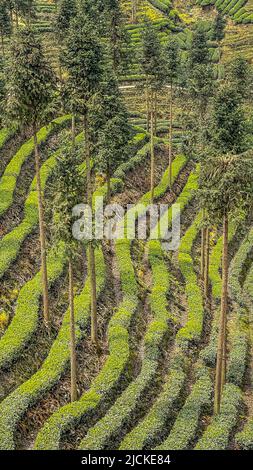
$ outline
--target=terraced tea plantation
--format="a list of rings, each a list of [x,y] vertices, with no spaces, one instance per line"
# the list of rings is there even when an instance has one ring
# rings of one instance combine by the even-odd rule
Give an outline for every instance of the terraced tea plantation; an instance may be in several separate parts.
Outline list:
[[[253,195],[253,0],[196,1],[164,0],[22,0],[12,2],[0,0],[0,247],[0,450],[253,450]]]

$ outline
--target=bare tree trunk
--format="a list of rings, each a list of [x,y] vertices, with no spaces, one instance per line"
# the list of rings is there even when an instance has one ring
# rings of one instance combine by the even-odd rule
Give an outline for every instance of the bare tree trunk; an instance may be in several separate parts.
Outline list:
[[[209,261],[210,243],[210,232],[209,228],[206,228],[206,233],[205,252],[205,265],[204,284],[204,295],[206,299],[208,298],[209,282]]]
[[[111,203],[110,202],[111,196],[111,182],[110,169],[110,165],[108,161],[107,164],[107,204]]]
[[[97,315],[97,304],[96,281],[95,256],[92,241],[90,241],[88,247],[89,254],[88,259],[88,264],[91,286],[91,339],[98,349],[98,338]],[[87,186],[87,195],[88,203],[92,210],[92,199],[91,176],[90,152],[87,114],[84,117],[84,130],[85,144],[86,164]]]
[[[173,105],[172,107],[173,101],[173,88],[172,83],[171,81],[170,94],[170,110],[169,129],[169,183],[170,189],[172,186],[172,143],[173,125]]]
[[[41,252],[41,261],[42,281],[43,297],[44,319],[45,326],[50,329],[49,301],[48,296],[48,284],[47,265],[46,242],[45,238],[44,215],[44,205],[42,192],[41,188],[40,169],[40,161],[38,144],[37,139],[36,128],[34,125],[33,132],[35,152],[36,178],[38,201],[39,223],[40,238]]]
[[[72,261],[73,260],[69,259],[69,298],[70,320],[70,346],[71,368],[71,402],[77,401],[77,368],[76,349],[75,326],[74,298],[73,277],[73,268]]]
[[[133,0],[131,1],[132,5],[132,23],[135,24],[136,22],[137,5],[137,0]]]
[[[18,10],[17,12],[16,10],[15,14],[16,28],[20,27],[19,26],[19,25]]]
[[[151,195],[150,199],[151,204],[153,204],[154,198],[154,179],[155,161],[154,142],[154,112],[153,93],[153,89],[151,92],[151,125],[150,134],[151,132],[150,141],[150,150],[151,160],[150,179],[150,191]]]
[[[2,33],[1,35],[1,39],[2,51],[3,57],[5,55],[4,44],[4,38]]]
[[[91,241],[90,241],[89,246],[89,267],[91,282],[91,339],[92,341],[95,345],[97,349],[99,348],[98,339],[98,335],[97,312],[97,304],[96,281],[96,274],[95,257],[94,248]]]
[[[201,267],[200,272],[201,270],[201,280],[204,281],[205,269],[205,255],[206,237],[206,228],[204,227],[202,227],[201,234]],[[203,208],[202,213],[202,223],[204,223],[205,217],[205,211]]]
[[[147,128],[147,132],[149,132],[150,122],[150,101],[148,85],[146,83],[146,91],[145,89],[146,97],[146,112]]]
[[[156,137],[157,133],[157,92],[155,92],[154,97],[154,134]]]
[[[218,348],[217,353],[216,372],[215,389],[214,412],[215,414],[219,413],[222,393],[226,378],[226,340],[227,318],[228,292],[228,217],[225,213],[223,224],[223,245],[222,268],[222,288],[221,307],[220,324],[219,329]]]
[[[75,147],[75,134],[76,130],[75,125],[75,116],[73,113],[72,117],[71,128],[71,135],[72,145],[72,149],[76,148]]]

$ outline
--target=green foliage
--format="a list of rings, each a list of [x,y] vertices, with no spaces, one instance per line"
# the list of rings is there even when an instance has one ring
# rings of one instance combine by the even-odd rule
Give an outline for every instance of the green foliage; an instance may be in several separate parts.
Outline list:
[[[218,12],[214,20],[212,27],[211,36],[212,40],[216,41],[220,41],[224,38],[225,34],[226,21],[223,15]]]
[[[122,99],[116,79],[108,76],[102,84],[93,102],[92,116],[90,119],[92,122],[92,129],[94,134],[93,139],[95,147],[95,159],[98,170],[106,173],[110,178],[120,164],[125,162],[128,156],[128,144],[131,134],[131,129],[128,120],[128,114]]]
[[[199,213],[181,241],[178,258],[179,262],[179,266],[185,280],[185,289],[188,307],[188,318],[185,326],[178,331],[177,336],[177,340],[183,349],[187,349],[190,343],[196,343],[200,341],[203,329],[204,315],[204,311],[202,299],[202,294],[194,268],[191,252],[194,241],[198,235],[200,229],[201,217],[201,213]]]
[[[115,438],[126,431],[128,425],[135,414],[135,410],[145,403],[145,398],[151,387],[154,387],[158,379],[158,367],[165,336],[172,333],[168,320],[174,318],[168,311],[166,294],[170,284],[170,277],[163,259],[162,249],[158,241],[151,241],[149,244],[149,259],[152,271],[153,281],[152,290],[150,296],[151,312],[153,317],[147,329],[144,339],[144,355],[141,372],[116,401],[104,418],[99,421],[88,433],[85,439],[81,440],[80,449],[103,449],[111,446]]]
[[[209,55],[207,39],[207,35],[201,23],[199,23],[198,26],[193,33],[191,43],[191,45],[189,53],[189,67],[191,68],[198,64],[207,64],[209,60]]]
[[[224,390],[222,395],[220,413],[214,417],[211,423],[207,428],[196,446],[196,450],[223,450],[227,449],[229,443],[229,439],[232,432],[236,425],[242,405],[242,393],[239,387],[229,383],[224,386]]]
[[[152,23],[146,22],[143,30],[142,37],[142,42],[141,59],[140,57],[142,71],[145,76],[146,81],[146,85],[150,88],[155,90],[160,88],[164,82],[165,74],[162,49],[157,32]]]
[[[19,30],[14,37],[11,46],[11,54],[10,65],[8,69],[8,81],[6,86],[7,112],[10,118],[15,120],[27,126],[33,126],[33,131],[36,131],[38,126],[47,119],[48,110],[52,105],[55,85],[53,73],[44,55],[41,43],[34,31],[28,28]]]
[[[191,392],[184,405],[180,411],[169,435],[160,446],[157,447],[156,450],[187,450],[196,436],[201,415],[206,411],[208,411],[210,406],[212,390],[212,383],[207,369],[204,368],[198,371],[199,377],[194,384]]]
[[[211,147],[220,154],[233,153],[241,153],[247,149],[246,142],[246,121],[242,106],[241,95],[240,97],[233,83],[232,84],[228,83],[220,86],[214,98],[213,106],[210,119],[210,129],[208,135]]]
[[[252,168],[252,150],[240,155],[228,155],[209,157],[207,161],[202,166],[202,170],[200,182],[201,194],[203,205],[208,211],[211,217],[217,220],[221,220],[225,214],[235,217],[237,209],[243,210],[248,207],[252,200],[253,177]]]
[[[180,351],[176,354],[181,358],[181,362],[178,360],[173,362],[170,366],[170,371],[166,379],[161,393],[150,410],[145,417],[123,440],[120,446],[120,450],[136,450],[149,449],[153,447],[153,443],[166,431],[166,424],[173,420],[175,417],[179,403],[180,403],[186,377],[184,360],[180,355]]]
[[[11,24],[10,15],[8,10],[8,6],[5,0],[2,0],[0,4],[0,35],[2,39],[2,48],[4,53],[3,39],[5,35],[6,36],[7,36],[11,34]]]
[[[14,134],[16,130],[15,130],[14,126],[13,128],[2,128],[0,131],[0,151],[3,147]]]
[[[40,369],[27,381],[15,390],[2,401],[0,405],[0,424],[1,428],[0,445],[0,449],[14,449],[14,432],[16,425],[30,404],[35,402],[48,390],[55,384],[68,365],[69,361],[69,330],[70,326],[69,319],[69,310],[65,313],[61,327],[57,336],[46,359]],[[89,323],[90,307],[90,279],[88,278],[80,295],[75,298],[76,328],[76,340],[78,344],[84,335]],[[103,255],[101,250],[97,249],[95,253],[96,259],[96,279],[98,296],[105,284],[105,267]],[[36,303],[38,309],[38,296],[33,297],[33,290],[29,289],[29,294],[23,297],[23,303],[22,307],[24,319],[19,325],[19,330],[24,327],[27,321],[27,311],[37,312]],[[54,256],[53,269],[55,264],[55,251]],[[15,343],[15,337],[11,339]],[[34,317],[30,319],[34,322]],[[28,306],[27,301],[30,302]]]
[[[169,81],[171,84],[175,82],[178,78],[181,70],[180,69],[181,62],[180,61],[180,53],[179,44],[177,40],[174,36],[169,36],[169,37],[164,49],[164,56],[166,71]]]
[[[251,67],[248,61],[242,56],[239,56],[234,59],[228,64],[227,73],[227,80],[231,83],[238,95],[238,100],[242,100],[242,98],[249,98],[252,87],[253,79],[253,75]]]
[[[59,445],[61,434],[72,425],[89,417],[90,412],[94,412],[96,408],[102,401],[108,399],[117,388],[122,381],[125,387],[129,380],[129,366],[131,355],[129,340],[129,329],[138,305],[138,288],[131,257],[131,240],[124,238],[122,239],[117,239],[115,245],[118,268],[120,273],[121,287],[123,294],[123,299],[117,310],[110,321],[108,331],[109,349],[110,353],[102,369],[99,374],[93,382],[89,391],[84,394],[79,401],[73,404],[67,405],[51,416],[38,435],[36,443],[36,449],[57,449]],[[150,335],[156,339],[157,338],[159,345],[160,336],[164,334],[164,322],[161,326],[161,334],[156,336],[156,324],[152,325],[151,333],[147,337],[147,345],[149,357],[153,362],[148,364],[136,385],[137,389],[133,384],[132,398],[137,390],[142,393],[148,380],[153,380],[157,359],[153,361],[158,353],[156,342],[150,345]],[[140,203],[148,205],[150,199],[145,195],[140,199]],[[101,434],[103,440],[105,436],[104,431],[104,426],[102,421],[101,428]],[[117,414],[113,426],[118,427]],[[131,211],[136,212],[136,207],[132,207]],[[127,219],[125,217],[123,224],[125,225]],[[178,161],[175,166],[178,168]],[[174,177],[178,174],[174,172]]]
[[[76,16],[77,12],[76,0],[61,0],[59,5],[57,9],[57,14],[55,22],[55,26],[56,32],[57,33],[59,34],[61,39],[64,39],[64,37],[68,32],[70,25],[71,20]]]
[[[72,259],[76,256],[77,248],[77,241],[73,238],[72,229],[74,218],[72,212],[74,206],[80,203],[83,197],[84,179],[80,166],[80,161],[77,149],[65,144],[57,157],[57,164],[55,170],[54,186],[52,192],[52,217],[53,221],[52,225],[53,239],[56,245],[60,241],[64,242],[68,258]]]
[[[68,73],[68,89],[73,111],[83,115],[87,114],[87,106],[91,98],[98,89],[102,73],[101,63],[102,59],[102,50],[98,35],[93,23],[85,16],[78,15],[72,20],[69,30],[69,34],[66,43],[66,49],[63,56],[63,63]]]
[[[130,38],[128,32],[124,24],[123,19],[123,14],[121,9],[121,5],[119,0],[105,0],[105,11],[106,31],[106,35],[109,41],[108,47],[109,55],[112,61],[112,67],[114,71],[117,75],[127,69],[130,64],[130,62],[133,58],[134,52],[132,47],[131,49]]]
[[[32,154],[34,150],[34,141],[32,137],[31,139],[21,146],[17,153],[13,156],[10,162],[7,166],[3,175],[0,180],[0,215],[4,214],[11,205],[13,201],[13,197],[18,177],[20,173],[22,166],[25,162]],[[70,115],[68,115],[56,119],[46,127],[41,128],[37,134],[38,144],[40,145],[44,143],[55,130],[60,126],[67,123],[70,119]]]

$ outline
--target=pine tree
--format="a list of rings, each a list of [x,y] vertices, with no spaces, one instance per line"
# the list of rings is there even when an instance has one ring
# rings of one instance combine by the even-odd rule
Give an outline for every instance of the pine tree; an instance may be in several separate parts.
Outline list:
[[[77,12],[76,0],[61,0],[60,4],[58,8],[55,22],[55,26],[56,32],[59,36],[60,41],[62,41],[68,32],[70,25],[71,20],[76,16]]]
[[[226,83],[220,86],[215,96],[209,124],[209,131],[208,138],[212,147],[220,153],[240,153],[247,149],[247,141],[246,137],[247,133],[247,127],[243,109],[242,106],[242,98],[237,91],[233,84]]]
[[[20,15],[26,22],[29,27],[31,23],[31,19],[36,17],[36,8],[35,1],[33,0],[14,0],[17,1],[17,10]]]
[[[190,71],[196,64],[207,64],[209,61],[209,55],[208,44],[207,39],[208,41],[207,35],[203,28],[201,23],[200,22],[198,26],[193,33],[192,37],[191,46],[189,53],[189,67]]]
[[[74,266],[78,256],[78,244],[72,234],[72,225],[73,223],[72,210],[75,205],[79,203],[82,197],[83,179],[81,175],[79,163],[79,154],[66,144],[57,160],[57,165],[55,170],[52,197],[52,216],[53,222],[52,226],[53,238],[55,245],[64,244],[66,255],[68,262],[69,286],[70,339],[71,375],[71,402],[77,400],[77,368],[76,349],[75,326],[74,295]]]
[[[41,188],[40,173],[40,152],[37,140],[37,132],[42,123],[44,124],[47,117],[47,110],[53,99],[54,85],[54,79],[52,71],[45,58],[41,44],[33,31],[29,29],[22,29],[14,38],[11,47],[11,63],[8,71],[7,94],[7,111],[11,119],[18,121],[23,126],[32,128],[35,152],[36,178],[38,201],[39,220],[41,251],[41,261],[44,315],[45,326],[50,327],[50,319],[48,297],[48,284],[46,254],[46,243],[44,221],[44,209],[43,196]]]
[[[9,12],[7,3],[3,0],[0,3],[0,30],[1,40],[2,50],[3,56],[5,53],[4,42],[4,38],[5,36],[9,36],[11,33],[11,21],[10,14]]]
[[[154,195],[154,181],[155,163],[154,140],[156,115],[155,111],[157,107],[156,103],[157,99],[157,93],[161,88],[165,80],[165,69],[161,45],[156,30],[150,22],[146,22],[143,33],[142,44],[141,63],[142,71],[145,77],[147,112],[147,128],[149,131],[149,114],[150,116],[150,134],[151,168],[150,173],[151,181],[150,185],[151,191],[151,203],[153,203]]]
[[[227,77],[226,75],[227,80],[238,94],[238,99],[245,98],[249,98],[251,93],[253,81],[253,75],[251,67],[247,60],[243,56],[238,56],[229,63],[227,69]]]
[[[130,45],[129,37],[123,23],[123,16],[119,0],[105,0],[105,17],[107,24],[107,35],[109,38],[109,52],[112,59],[113,69],[115,74],[119,74],[119,72],[123,71],[125,65],[126,67],[130,59],[128,52]]]
[[[111,177],[116,168],[128,158],[128,144],[131,133],[131,129],[128,123],[128,114],[123,101],[116,79],[109,72],[105,77],[100,90],[96,97],[93,107],[93,118],[94,122],[93,127],[94,131],[95,151],[94,151],[97,169],[107,174],[107,202],[109,202],[111,194],[111,187],[110,183]]]
[[[224,38],[225,34],[226,20],[222,13],[218,12],[214,20],[211,31],[211,38],[212,40],[220,42]]]
[[[85,146],[86,169],[87,179],[87,201],[92,209],[92,193],[91,168],[90,160],[91,144],[90,134],[89,111],[94,95],[98,91],[102,74],[102,62],[103,56],[99,36],[96,30],[95,26],[87,16],[78,15],[71,23],[66,45],[66,51],[64,55],[64,61],[68,74],[68,87],[71,99],[71,104],[75,113],[81,115],[83,122]],[[89,271],[91,282],[91,296],[92,300],[91,317],[91,337],[96,346],[98,346],[97,317],[96,280],[95,257],[93,244],[91,240],[88,247],[89,253]]]

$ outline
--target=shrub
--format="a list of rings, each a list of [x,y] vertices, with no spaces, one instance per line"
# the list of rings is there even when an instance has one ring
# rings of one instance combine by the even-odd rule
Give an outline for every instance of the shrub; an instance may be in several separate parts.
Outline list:
[[[186,373],[185,374],[186,360],[178,350],[176,354],[177,358],[171,365],[169,373],[165,380],[165,383],[161,392],[151,409],[145,417],[123,440],[120,446],[120,450],[136,450],[149,449],[153,447],[155,441],[166,431],[167,423],[170,423],[175,417],[179,404],[180,404],[185,383]]]
[[[180,411],[168,437],[163,443],[156,448],[156,450],[185,450],[189,449],[191,443],[195,439],[199,424],[200,417],[205,411],[209,409],[212,391],[212,383],[207,369],[204,368],[199,371],[199,377],[193,386],[192,390],[183,407]]]
[[[138,305],[138,289],[130,253],[131,241],[125,238],[121,240],[116,240],[116,253],[118,268],[120,273],[121,287],[123,294],[123,300],[110,322],[108,331],[109,343],[109,356],[103,368],[92,384],[90,390],[83,395],[80,400],[72,404],[67,405],[59,410],[51,416],[38,435],[35,445],[36,449],[58,449],[62,432],[80,421],[88,418],[104,400],[108,400],[123,380],[125,386],[129,380],[128,370],[130,361],[129,329]],[[145,375],[139,377],[139,388],[137,382],[137,389],[141,392],[143,384],[141,380],[148,380],[148,377],[153,377],[154,370],[157,366],[157,360],[149,362],[145,371]],[[167,178],[167,186],[160,183],[156,189],[156,195],[163,194],[168,186],[169,182]],[[179,170],[178,160],[176,158],[173,163],[174,167],[173,174],[175,179]],[[148,205],[150,199],[147,194],[140,199],[140,203]],[[159,343],[159,335],[164,335],[164,325],[162,322],[161,327],[161,332],[157,337]],[[104,427],[102,422],[100,430],[100,436],[104,436]],[[150,347],[150,354],[156,354],[157,350]],[[129,210],[136,214],[136,206]],[[185,159],[181,158],[182,166],[185,162]],[[115,428],[118,421],[114,421]],[[123,222],[125,226],[126,217]],[[134,391],[134,382],[132,385]]]
[[[228,446],[230,436],[237,423],[237,421],[242,404],[242,393],[238,386],[228,383],[224,387],[221,403],[220,413],[214,417],[211,423],[207,428],[196,446],[195,450],[225,450]]]
[[[9,208],[13,201],[13,196],[16,185],[17,179],[20,173],[22,166],[26,160],[30,157],[34,149],[34,145],[33,138],[24,143],[18,151],[12,158],[7,166],[3,175],[0,180],[0,217]],[[39,145],[45,143],[54,130],[67,123],[72,117],[68,115],[56,119],[46,127],[41,128],[37,135]]]

